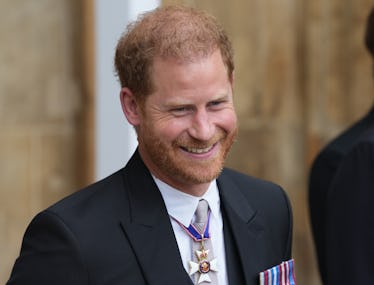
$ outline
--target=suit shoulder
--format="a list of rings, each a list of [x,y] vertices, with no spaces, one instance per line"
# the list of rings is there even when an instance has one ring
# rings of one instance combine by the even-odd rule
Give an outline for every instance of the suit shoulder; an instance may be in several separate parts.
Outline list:
[[[256,184],[260,185],[264,187],[273,188],[273,187],[277,188],[280,186],[270,181],[255,177],[229,168],[224,168],[223,172],[221,173],[222,177],[231,179],[232,180],[236,183],[243,184],[247,183]]]
[[[260,195],[266,195],[264,196],[273,195],[286,195],[285,191],[277,184],[273,182],[259,178],[254,177],[235,170],[229,168],[225,168],[221,175],[223,179],[230,179],[240,189],[245,193],[249,194]]]
[[[231,169],[225,169],[218,181],[222,199],[229,204],[234,205],[239,209],[246,209],[253,219],[251,222],[266,232],[263,237],[267,236],[270,240],[268,244],[277,245],[278,251],[281,256],[286,259],[290,257],[292,238],[292,210],[290,202],[286,193],[280,186],[272,182],[247,175]]]
[[[76,211],[84,212],[90,209],[90,211],[99,211],[108,208],[115,209],[117,200],[123,202],[123,200],[125,193],[123,185],[123,180],[121,174],[122,170],[120,170],[103,179],[85,187],[73,193],[57,202],[48,208],[46,210],[59,215],[67,215],[80,214]]]
[[[372,126],[373,117],[374,116],[370,115],[356,122],[337,136],[330,141],[319,153],[313,163],[312,170],[313,168],[318,170],[321,167],[325,167],[336,168],[343,157],[362,140],[373,140],[374,138],[373,133],[374,129]]]

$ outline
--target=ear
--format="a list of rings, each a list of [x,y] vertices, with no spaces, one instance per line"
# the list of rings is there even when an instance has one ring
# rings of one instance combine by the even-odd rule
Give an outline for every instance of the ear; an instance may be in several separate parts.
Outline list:
[[[137,101],[132,92],[129,88],[125,87],[121,89],[120,96],[121,104],[123,112],[126,117],[128,122],[135,127],[136,126],[140,124],[141,117],[141,111]]]

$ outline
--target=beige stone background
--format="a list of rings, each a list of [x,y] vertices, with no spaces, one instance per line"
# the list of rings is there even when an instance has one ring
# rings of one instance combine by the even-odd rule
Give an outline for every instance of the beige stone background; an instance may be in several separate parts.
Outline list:
[[[91,5],[90,1],[62,0],[0,0],[0,224],[0,284],[5,284],[15,259],[19,252],[22,236],[28,223],[37,212],[92,180],[92,143],[87,143],[92,136],[92,88],[93,84],[92,79],[93,62],[88,60],[92,53],[91,36],[92,32]]]
[[[217,0],[163,0],[165,4],[180,3],[205,9],[215,15],[223,24],[233,40],[236,60],[235,98],[240,124],[239,138],[229,158],[228,165],[250,174],[275,181],[283,186],[289,194],[294,211],[294,255],[299,285],[320,285],[311,238],[307,204],[307,178],[310,164],[318,151],[324,144],[368,110],[373,100],[373,87],[370,58],[363,45],[364,25],[373,0],[233,0],[229,1]],[[93,77],[92,0],[0,0],[0,284],[4,284],[19,250],[21,239],[26,226],[35,214],[55,201],[92,181],[93,158],[92,154],[93,110]]]

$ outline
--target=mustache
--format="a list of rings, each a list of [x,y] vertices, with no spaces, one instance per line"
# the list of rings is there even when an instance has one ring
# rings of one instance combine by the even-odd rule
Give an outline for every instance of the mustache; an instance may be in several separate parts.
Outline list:
[[[200,140],[189,136],[187,137],[180,137],[175,140],[173,144],[176,146],[181,146],[191,148],[206,148],[211,146],[222,140],[223,140],[227,137],[227,133],[223,130],[219,129],[213,137],[207,141]]]

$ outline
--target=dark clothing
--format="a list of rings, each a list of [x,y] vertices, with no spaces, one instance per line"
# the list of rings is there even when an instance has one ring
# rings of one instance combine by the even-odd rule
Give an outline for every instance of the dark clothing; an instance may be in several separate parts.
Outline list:
[[[327,284],[374,284],[374,247],[373,243],[374,239],[374,124],[356,143],[343,159],[330,187],[327,199],[329,207],[326,212],[326,248],[327,280]]]
[[[14,266],[8,285],[52,285],[116,284],[131,285],[191,285],[192,283],[182,264],[179,251],[168,214],[161,195],[149,172],[136,152],[124,169],[64,199],[36,216],[29,226],[24,237],[21,253]],[[232,285],[243,284],[258,285],[258,273],[291,258],[292,220],[290,204],[283,190],[274,184],[250,177],[226,168],[217,180],[221,199],[224,227],[224,233],[229,280]]]
[[[340,190],[331,191],[333,181],[341,178],[335,178],[338,171],[349,152],[357,145],[361,136],[367,132],[370,128],[374,126],[374,107],[365,117],[356,123],[336,138],[323,149],[317,157],[312,165],[309,182],[309,204],[312,230],[315,243],[319,267],[322,280],[324,285],[331,284],[349,284],[347,283],[333,283],[327,282],[327,272],[334,262],[340,258],[339,256],[333,257],[330,244],[326,243],[326,229],[332,230],[327,224],[327,215],[334,206],[334,198],[328,200],[327,196],[340,196]],[[354,188],[350,182],[346,187],[350,186],[352,194],[357,187],[357,183]],[[327,264],[327,252],[329,252],[329,261]],[[349,173],[346,172],[348,180],[350,177]],[[364,283],[350,283],[353,284],[366,284]],[[329,192],[335,192],[333,195]],[[345,239],[342,235],[341,239]]]

